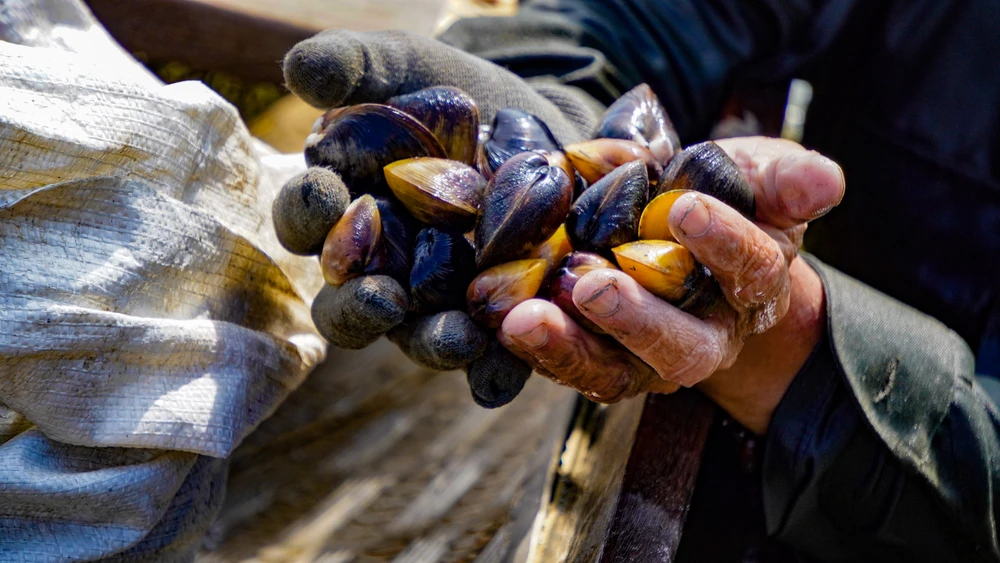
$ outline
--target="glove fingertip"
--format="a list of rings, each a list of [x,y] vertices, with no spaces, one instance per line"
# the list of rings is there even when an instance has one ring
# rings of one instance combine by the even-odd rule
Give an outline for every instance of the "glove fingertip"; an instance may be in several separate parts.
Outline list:
[[[365,71],[365,55],[363,46],[353,32],[342,30],[330,30],[298,43],[286,54],[283,65],[285,83],[289,90],[311,105],[324,109],[340,106],[351,96],[355,87],[363,78]]]
[[[466,369],[467,379],[474,401],[482,407],[491,409],[500,407],[509,403],[520,393],[532,371],[531,367],[506,349],[497,340],[491,340],[482,356],[468,365]]]
[[[347,349],[361,349],[371,344],[388,331],[403,321],[408,305],[408,300],[405,290],[397,281],[388,276],[377,275],[355,278],[338,287],[329,285],[324,286],[313,302],[312,316],[318,332],[334,346]]]
[[[285,184],[272,204],[272,216],[275,229],[279,242],[290,252],[300,255],[317,255],[321,252],[327,234],[344,212],[350,201],[349,192],[339,176],[326,168],[313,167],[294,177]]]
[[[467,365],[482,355],[486,348],[489,338],[487,332],[473,322],[465,312],[454,310],[412,319],[392,329],[387,336],[412,360],[421,366],[440,371],[446,371],[460,368]]]

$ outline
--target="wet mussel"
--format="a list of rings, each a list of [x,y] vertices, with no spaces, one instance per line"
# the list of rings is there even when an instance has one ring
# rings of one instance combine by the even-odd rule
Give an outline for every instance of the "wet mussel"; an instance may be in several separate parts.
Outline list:
[[[376,104],[362,104],[330,111],[328,121],[322,131],[310,136],[306,143],[305,156],[308,165],[328,168],[338,173],[352,194],[387,194],[388,190],[383,168],[395,161],[419,156],[445,158],[446,154],[440,143],[428,129],[415,118],[393,107]]]
[[[500,110],[488,125],[482,124],[473,99],[453,87],[433,87],[389,99],[385,104],[364,104],[331,110],[318,121],[304,151],[311,170],[288,183],[273,206],[277,238],[296,254],[318,254],[326,286],[312,307],[317,328],[336,346],[360,347],[385,334],[425,368],[443,369],[465,368],[475,402],[492,409],[511,401],[523,386],[531,368],[499,343],[494,333],[514,307],[533,298],[549,299],[586,330],[603,335],[600,327],[577,309],[571,296],[578,279],[597,268],[619,268],[652,293],[693,314],[703,316],[715,305],[725,303],[710,272],[673,238],[667,220],[674,202],[690,189],[712,195],[752,218],[755,211],[753,194],[737,166],[716,143],[702,143],[683,150],[667,114],[647,85],[638,86],[609,107],[594,139],[561,147],[541,119],[517,109]],[[376,323],[357,299],[382,306]]]

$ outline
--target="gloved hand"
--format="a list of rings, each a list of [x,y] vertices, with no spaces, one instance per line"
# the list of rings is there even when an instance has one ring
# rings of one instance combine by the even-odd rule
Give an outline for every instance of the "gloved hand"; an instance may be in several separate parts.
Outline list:
[[[362,103],[381,103],[392,97],[439,85],[455,86],[465,91],[478,103],[482,123],[490,123],[498,109],[519,108],[544,120],[560,143],[567,144],[589,137],[599,118],[597,103],[574,89],[547,83],[536,88],[503,68],[429,38],[396,31],[365,33],[331,29],[296,45],[284,59],[285,82],[291,91],[307,102],[322,109]],[[475,400],[485,407],[502,406],[518,393],[531,371],[529,366],[496,343],[495,336],[475,325],[463,311],[450,311],[430,316],[404,316],[408,306],[405,289],[390,276],[365,276],[338,287],[326,286],[314,302],[312,315],[320,332],[336,347],[364,348],[386,333],[414,362],[433,369],[444,370],[466,367]],[[346,190],[335,173],[316,168],[291,180],[284,190],[286,206],[294,220],[278,227],[302,254],[316,254],[325,234],[346,206]]]

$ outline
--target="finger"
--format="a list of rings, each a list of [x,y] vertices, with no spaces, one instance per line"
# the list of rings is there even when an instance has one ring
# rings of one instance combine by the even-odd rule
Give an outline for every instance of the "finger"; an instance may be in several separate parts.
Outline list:
[[[845,181],[842,170],[834,161],[791,141],[781,139],[761,137],[742,137],[716,141],[743,170],[755,195],[757,207],[757,219],[781,228],[786,228],[813,220],[825,214],[839,203],[844,195]]]
[[[610,403],[645,392],[671,393],[677,389],[677,385],[663,381],[650,367],[616,343],[584,330],[555,305],[546,301],[535,299],[519,304],[507,315],[498,334],[501,342],[510,350],[533,366],[536,370],[557,382],[575,389],[588,398],[597,402]]]
[[[751,332],[761,332],[774,325],[787,311],[789,286],[788,261],[776,241],[733,209],[708,195],[690,192],[680,197],[671,209],[668,220],[672,234],[704,265],[710,270],[719,283],[727,300],[752,325]]]
[[[475,402],[485,408],[497,408],[510,402],[519,394],[531,373],[531,367],[504,347],[495,339],[490,339],[483,354],[466,367],[467,380]]]
[[[741,346],[741,340],[734,338],[735,313],[730,308],[721,308],[703,321],[678,309],[648,292],[625,273],[617,270],[602,269],[589,272],[577,282],[573,292],[574,303],[584,314],[652,368],[663,380],[689,387],[707,378],[718,369],[730,366]]]
[[[489,339],[489,334],[473,322],[464,311],[447,311],[431,315],[418,315],[405,321],[388,332],[387,337],[394,343],[412,360],[421,366],[440,371],[454,370],[467,365],[483,354]]]
[[[339,286],[325,285],[312,304],[312,317],[317,330],[334,346],[347,349],[360,349],[369,345],[403,320],[408,306],[407,293],[400,284],[390,277],[378,275],[354,278]]]
[[[298,44],[285,56],[284,75],[287,87],[308,103],[322,109],[368,102],[381,103],[389,98],[431,86],[446,85],[461,88],[477,102],[482,120],[489,122],[499,109],[518,108],[542,118],[560,142],[569,143],[581,139],[580,130],[554,104],[537,93],[518,76],[499,66],[430,38],[402,31],[358,32],[343,30],[328,30]]]
[[[301,255],[320,255],[327,234],[344,212],[350,201],[350,195],[338,174],[323,168],[313,167],[289,180],[282,188],[272,205],[272,213],[275,229],[279,242],[290,252]]]
[[[786,262],[790,264],[793,259],[798,256],[799,250],[802,247],[804,234],[808,225],[804,223],[785,229],[781,229],[762,222],[756,222],[755,225],[769,236],[778,244]]]

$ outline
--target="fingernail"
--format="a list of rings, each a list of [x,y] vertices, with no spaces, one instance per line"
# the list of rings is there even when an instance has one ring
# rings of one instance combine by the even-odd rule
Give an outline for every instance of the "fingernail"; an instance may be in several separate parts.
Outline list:
[[[712,219],[710,211],[707,207],[701,200],[696,198],[694,202],[685,210],[684,214],[678,226],[685,237],[692,238],[698,237],[704,235],[711,225]]]
[[[618,309],[620,305],[620,297],[615,280],[611,280],[605,285],[596,291],[587,299],[579,304],[588,312],[600,317],[605,317],[614,314]]]
[[[526,332],[519,334],[509,334],[508,336],[518,344],[524,347],[533,349],[541,347],[548,341],[549,333],[547,326],[544,324],[541,324]]]

